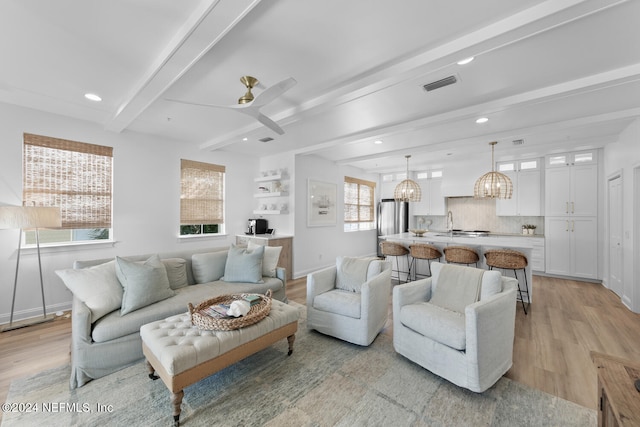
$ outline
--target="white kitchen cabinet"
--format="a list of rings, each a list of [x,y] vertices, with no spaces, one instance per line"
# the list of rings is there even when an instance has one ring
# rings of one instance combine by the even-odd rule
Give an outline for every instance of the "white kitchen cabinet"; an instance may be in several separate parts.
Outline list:
[[[498,216],[542,216],[541,201],[541,182],[540,159],[530,159],[526,160],[507,162],[502,162],[498,164],[498,171],[505,174],[511,179],[513,186],[513,193],[511,199],[500,199],[496,201],[496,212]]]
[[[595,153],[590,152],[591,156],[585,158],[593,160],[583,160],[577,163],[574,161],[578,153],[547,156],[547,168],[545,174],[545,216],[597,216],[598,201],[597,166],[595,162]],[[564,163],[560,162],[564,157]],[[579,159],[584,157],[577,157]]]
[[[531,258],[529,261],[532,270],[538,272],[545,272],[545,239],[541,237],[533,237]]]
[[[412,204],[412,215],[446,215],[445,204],[445,199],[442,193],[442,177],[431,177],[431,172],[428,173],[428,178],[418,179],[415,181],[421,186],[421,201]],[[423,174],[418,174],[418,177],[423,176]]]
[[[598,252],[597,245],[597,219],[593,217],[545,217],[545,273],[591,279],[597,279]]]

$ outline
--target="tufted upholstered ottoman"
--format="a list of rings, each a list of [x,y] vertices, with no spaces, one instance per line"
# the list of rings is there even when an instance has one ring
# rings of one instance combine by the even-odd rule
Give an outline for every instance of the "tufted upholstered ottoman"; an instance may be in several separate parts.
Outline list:
[[[297,309],[274,299],[269,315],[254,325],[231,331],[221,331],[201,330],[191,325],[189,313],[173,316],[163,320],[143,325],[140,330],[143,349],[149,371],[149,377],[153,379],[161,378],[172,394],[171,399],[173,410],[174,425],[178,426],[184,388],[201,380],[271,345],[281,339],[287,338],[289,346],[289,356],[293,351],[293,345],[298,324],[299,313]]]

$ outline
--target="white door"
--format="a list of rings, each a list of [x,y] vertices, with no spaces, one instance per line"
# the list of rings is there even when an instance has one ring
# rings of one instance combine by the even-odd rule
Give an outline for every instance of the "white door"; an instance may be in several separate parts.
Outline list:
[[[622,177],[618,176],[608,182],[608,192],[609,198],[608,203],[609,233],[609,288],[619,296],[623,297],[623,284],[622,280],[623,270],[623,252],[622,245],[623,223],[622,186]]]
[[[571,171],[569,167],[547,168],[545,175],[545,216],[564,216],[570,214],[570,208],[569,204],[571,197]]]
[[[541,216],[541,174],[539,170],[535,170],[531,171],[522,171],[518,173],[518,215],[527,216]]]
[[[591,279],[597,279],[598,263],[597,230],[597,222],[595,218],[591,217],[572,217],[569,221],[571,243],[572,265],[572,270],[570,274],[572,276]]]
[[[569,200],[570,204],[570,209],[569,213],[572,215],[589,216],[597,216],[597,211],[598,205],[597,203],[598,197],[597,164],[582,165],[572,166],[571,182],[572,188],[572,198]]]

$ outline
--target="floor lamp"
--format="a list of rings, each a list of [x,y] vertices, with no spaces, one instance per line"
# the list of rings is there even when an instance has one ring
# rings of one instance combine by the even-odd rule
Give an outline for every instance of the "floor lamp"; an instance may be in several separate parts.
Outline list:
[[[57,228],[61,227],[61,221],[60,208],[56,207],[12,206],[0,206],[0,229],[20,229],[12,300],[10,320],[9,324],[2,329],[2,332],[53,320],[54,315],[47,315],[46,311],[41,261],[39,238],[39,228]],[[43,316],[25,320],[18,322],[14,325],[13,320],[19,268],[22,242],[22,235],[24,229],[35,229],[41,292],[42,300]]]

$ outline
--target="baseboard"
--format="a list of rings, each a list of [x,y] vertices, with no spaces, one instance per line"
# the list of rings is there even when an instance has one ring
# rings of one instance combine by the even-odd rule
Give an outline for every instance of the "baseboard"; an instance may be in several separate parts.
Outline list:
[[[31,309],[14,311],[13,322],[15,324],[19,322],[26,321],[33,319],[43,318],[43,314],[42,307],[29,308]],[[66,311],[71,310],[72,302],[71,301],[62,303],[47,305],[46,308],[47,315],[61,311]],[[0,325],[10,324],[9,323],[11,317],[10,313],[4,313],[0,315]]]

